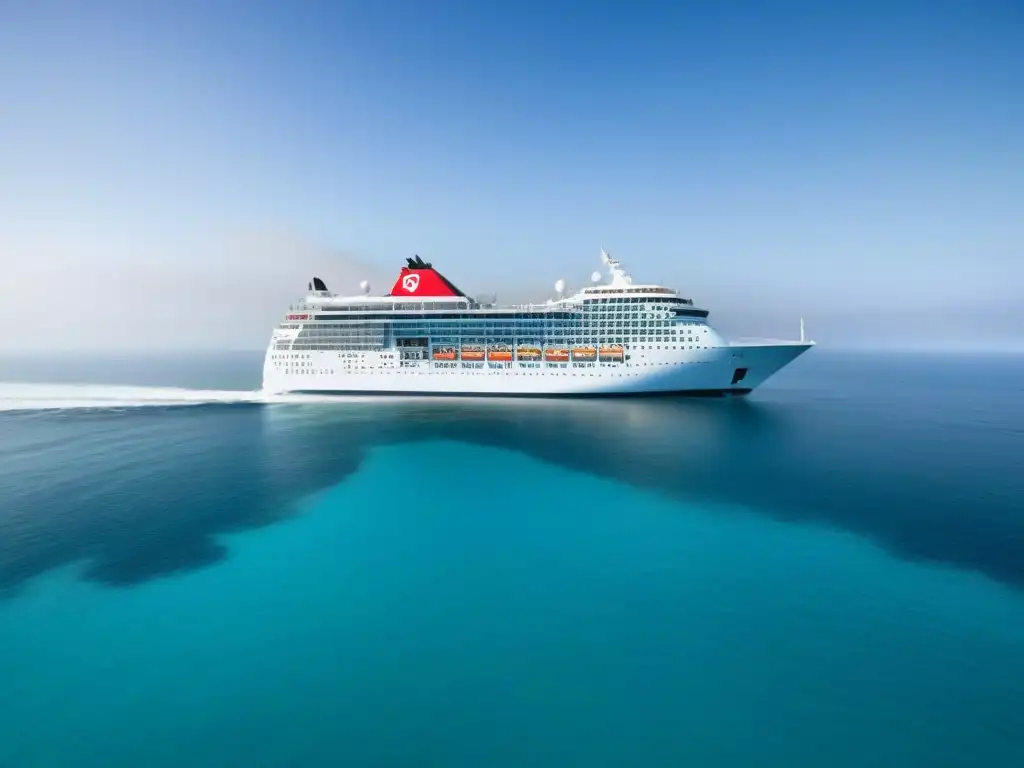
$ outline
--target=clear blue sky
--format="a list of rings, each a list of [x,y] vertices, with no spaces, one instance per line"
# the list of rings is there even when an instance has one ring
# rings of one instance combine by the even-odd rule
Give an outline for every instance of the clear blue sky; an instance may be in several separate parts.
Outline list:
[[[8,267],[4,295],[47,265],[76,272],[92,292],[87,273],[152,269],[203,279],[211,273],[209,240],[231,233],[281,232],[371,262],[388,275],[412,252],[430,258],[458,284],[483,290],[546,288],[558,277],[585,281],[602,246],[624,259],[637,277],[672,281],[741,332],[794,332],[798,315],[835,343],[969,343],[977,336],[1012,344],[1024,329],[1024,6],[1019,2],[570,2],[494,1],[24,3],[3,8],[0,29],[0,194],[1,256]],[[301,290],[310,271],[293,248],[281,257],[296,274],[284,296]],[[250,263],[254,280],[292,280],[291,274]]]

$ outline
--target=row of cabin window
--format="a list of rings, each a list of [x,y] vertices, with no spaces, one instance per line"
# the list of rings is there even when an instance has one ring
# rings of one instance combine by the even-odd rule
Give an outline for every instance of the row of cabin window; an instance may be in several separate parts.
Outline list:
[[[320,369],[316,370],[308,369],[293,369],[285,367],[282,371],[286,374],[297,373],[308,373],[320,375],[335,375],[335,369]],[[685,364],[685,361],[676,361],[672,362],[664,361],[658,362],[648,362],[634,364],[639,367],[663,366],[677,364]],[[504,375],[538,375],[541,371],[523,370],[510,370]],[[578,372],[575,370],[565,370],[561,372],[561,376],[582,376],[587,375],[591,376],[595,375],[593,371],[586,373]],[[375,369],[371,367],[360,366],[357,372],[376,373]],[[481,373],[490,373],[496,369],[481,368],[472,370]],[[436,369],[430,368],[416,370],[411,372],[421,373],[425,371],[432,372]],[[627,372],[617,374],[620,376],[638,375]],[[545,369],[545,374],[550,374],[551,369]],[[586,367],[597,369],[592,364]],[[356,372],[351,369],[345,372],[351,373]],[[399,370],[398,372],[401,373],[407,372]],[[443,369],[446,371],[454,369]],[[559,368],[566,367],[560,365]],[[499,369],[503,371],[507,369]]]

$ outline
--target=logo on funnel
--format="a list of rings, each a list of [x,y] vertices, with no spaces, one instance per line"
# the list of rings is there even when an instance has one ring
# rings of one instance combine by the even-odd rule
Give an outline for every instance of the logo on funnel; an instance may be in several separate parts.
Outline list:
[[[407,292],[414,293],[417,289],[420,282],[420,274],[413,273],[405,276],[402,280],[402,286]]]

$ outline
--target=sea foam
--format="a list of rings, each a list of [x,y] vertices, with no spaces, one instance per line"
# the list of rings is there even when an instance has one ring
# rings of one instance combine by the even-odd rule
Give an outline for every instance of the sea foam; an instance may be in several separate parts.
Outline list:
[[[322,402],[343,399],[329,396],[315,395],[275,394],[258,390],[215,390],[163,387],[52,383],[0,383],[0,411],[51,410],[105,408],[159,407],[216,404],[257,404]]]

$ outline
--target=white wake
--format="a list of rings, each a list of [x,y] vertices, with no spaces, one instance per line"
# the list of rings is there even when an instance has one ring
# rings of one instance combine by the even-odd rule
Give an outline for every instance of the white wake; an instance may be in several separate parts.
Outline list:
[[[99,408],[125,408],[161,406],[182,406],[212,404],[253,404],[323,402],[350,399],[315,395],[278,395],[256,390],[251,391],[233,390],[207,390],[167,387],[152,387],[81,384],[9,383],[0,382],[0,411],[49,410]]]

